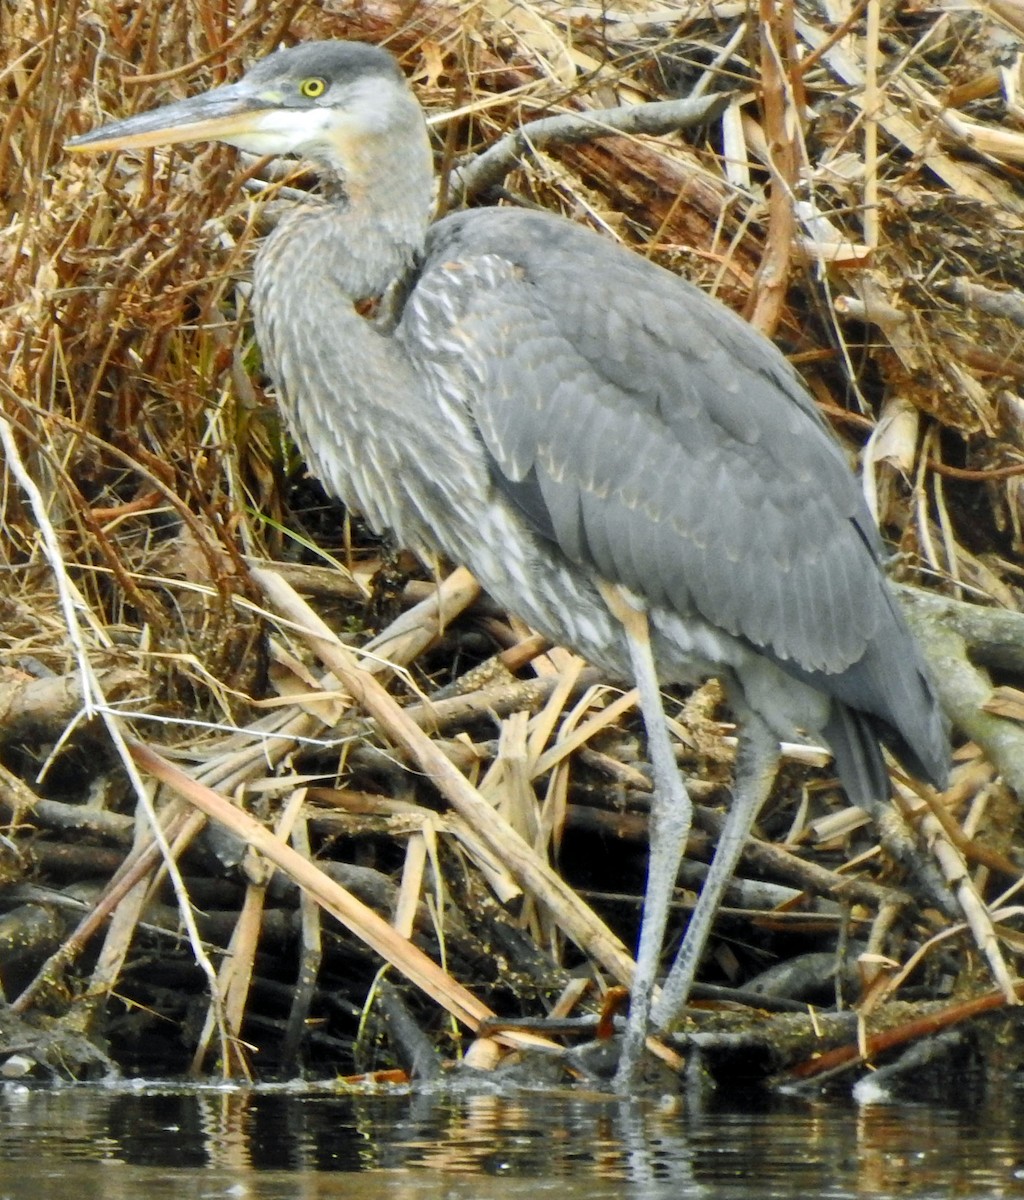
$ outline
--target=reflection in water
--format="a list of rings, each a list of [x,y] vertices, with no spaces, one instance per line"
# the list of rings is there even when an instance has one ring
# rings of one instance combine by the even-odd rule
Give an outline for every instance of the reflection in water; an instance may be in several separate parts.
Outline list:
[[[784,1103],[747,1111],[695,1111],[576,1095],[333,1094],[326,1091],[138,1088],[38,1091],[10,1088],[0,1094],[0,1200],[48,1199],[74,1188],[73,1200],[195,1196],[296,1197],[358,1196],[495,1198],[557,1195],[560,1200],[616,1198],[822,1197],[1024,1196],[1024,1119],[1014,1112],[966,1114],[923,1108]]]

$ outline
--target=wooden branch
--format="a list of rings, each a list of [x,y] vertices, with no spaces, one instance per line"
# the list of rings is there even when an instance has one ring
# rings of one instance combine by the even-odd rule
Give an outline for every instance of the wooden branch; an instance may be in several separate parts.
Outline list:
[[[1007,645],[1008,654],[1002,666],[1020,669],[1024,632],[1024,615],[982,608],[903,588],[901,592],[908,620],[929,661],[942,707],[959,729],[982,747],[989,759],[1018,797],[1024,797],[1024,725],[984,710],[994,688],[989,677],[972,659],[983,660],[992,653],[996,645]],[[1014,633],[1017,640],[1011,660],[1009,635]]]
[[[293,620],[305,623],[308,639],[320,657],[364,711],[377,720],[396,744],[413,759],[450,803],[529,893],[541,901],[555,916],[566,935],[598,961],[616,979],[628,986],[636,965],[622,943],[559,875],[499,816],[432,740],[414,723],[374,677],[360,668],[354,654],[339,642],[314,612],[278,577],[270,572],[255,570],[252,576],[266,593],[274,607]]]
[[[792,44],[791,9],[787,18],[785,7],[776,5],[773,0],[760,0],[762,99],[769,166],[772,178],[769,206],[768,234],[764,257],[756,279],[749,319],[753,327],[770,338],[778,325],[784,306],[790,271],[795,224],[793,191],[797,174],[796,139],[801,117],[794,99],[792,81],[786,74],[786,50]]]
[[[454,169],[449,186],[447,205],[449,209],[462,206],[474,197],[498,184],[519,165],[524,153],[555,144],[575,144],[603,137],[627,134],[661,135],[713,121],[724,111],[732,97],[731,93],[719,93],[695,99],[688,98],[557,115],[529,122],[506,136],[473,160]]]
[[[1017,289],[998,291],[963,278],[953,278],[948,280],[937,282],[934,289],[938,294],[970,308],[976,309],[987,314],[1007,319],[1019,326],[1024,326],[1024,296]]]
[[[259,822],[225,798],[199,783],[144,744],[133,740],[129,746],[133,758],[140,768],[172,789],[210,818],[229,830],[283,871],[347,928],[405,975],[465,1025],[474,1030],[484,1018],[492,1015],[488,1007],[455,981],[413,944],[398,934],[387,922]]]

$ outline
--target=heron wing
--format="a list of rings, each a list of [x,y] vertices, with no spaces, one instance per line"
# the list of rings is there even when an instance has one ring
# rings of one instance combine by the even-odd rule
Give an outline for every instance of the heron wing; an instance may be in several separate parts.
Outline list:
[[[435,226],[424,268],[403,318],[404,334],[431,357],[451,402],[466,405],[489,456],[493,479],[537,531],[557,544],[569,558],[684,616],[693,612],[807,673],[839,673],[858,661],[892,607],[876,566],[881,550],[861,495],[837,444],[783,355],[730,311],[673,275],[572,224],[516,210],[462,213]]]

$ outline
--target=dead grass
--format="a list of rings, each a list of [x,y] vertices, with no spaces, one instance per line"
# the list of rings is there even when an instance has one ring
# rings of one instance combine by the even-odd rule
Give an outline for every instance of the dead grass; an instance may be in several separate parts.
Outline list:
[[[296,1060],[372,1061],[351,1006],[362,1004],[380,960],[319,929],[316,911],[276,895],[254,852],[216,848],[247,872],[222,883],[192,843],[203,824],[169,795],[193,788],[238,801],[275,832],[261,849],[296,878],[295,853],[320,880],[304,880],[331,913],[336,877],[356,857],[373,875],[367,922],[394,915],[395,938],[375,946],[471,1028],[488,1013],[538,1012],[583,963],[601,981],[626,981],[641,876],[643,808],[628,702],[611,708],[612,696],[561,651],[534,659],[528,631],[486,609],[455,619],[475,597],[460,575],[439,620],[435,599],[401,575],[389,593],[380,545],[304,480],[259,371],[246,309],[245,276],[264,217],[235,153],[213,146],[183,153],[77,160],[61,152],[64,140],[98,122],[235,77],[282,38],[354,37],[387,44],[400,56],[436,126],[438,162],[445,168],[529,120],[585,108],[727,88],[734,95],[721,121],[700,135],[616,138],[546,149],[525,159],[505,186],[515,195],[599,228],[702,283],[776,335],[802,369],[853,454],[860,450],[881,524],[900,551],[903,576],[951,595],[1017,612],[1020,606],[1024,435],[1020,342],[1024,331],[1023,20],[1015,6],[828,4],[826,13],[739,4],[648,6],[371,2],[338,13],[267,1],[124,6],[111,0],[43,0],[0,10],[0,410],[7,422],[0,683],[9,717],[0,805],[8,815],[13,865],[0,867],[10,915],[26,906],[29,873],[55,890],[89,878],[92,915],[78,938],[0,954],[0,981],[26,1020],[53,1006],[55,990],[93,1037],[110,1037],[117,1058],[139,1050],[165,1018],[194,1016],[208,985],[216,997],[207,1031],[166,1050],[171,1064],[196,1059],[213,1035],[226,1071]],[[819,822],[845,815],[842,799],[804,764],[789,769],[765,832],[820,864],[779,858],[772,869],[796,889],[766,904],[803,911],[803,949],[832,944],[840,929],[873,956],[861,966],[866,1012],[904,982],[898,966],[921,955],[915,980],[931,996],[970,972],[970,944],[923,903],[893,924],[898,893],[871,839],[854,821],[816,841]],[[1004,792],[973,747],[931,835],[1005,996],[1013,991],[998,948],[1016,950],[1020,938],[991,900],[1017,877]],[[359,682],[301,630],[309,622],[295,599],[251,571],[257,559],[316,599],[333,631],[360,642],[418,598],[436,605],[400,618],[376,651],[400,669],[374,662],[407,709],[351,706]],[[104,834],[124,859],[114,879],[56,865],[77,826],[76,805],[139,815],[135,832]],[[742,981],[776,952],[770,929],[786,929],[785,911],[728,923],[712,970]],[[687,770],[723,782],[722,726],[691,700],[680,718],[688,726]],[[151,907],[164,896],[163,870],[180,858],[177,898],[190,920],[191,950],[170,949]],[[159,795],[164,848],[153,844],[137,762],[171,789]],[[1017,718],[969,731],[1013,779],[1004,735]],[[27,684],[54,677],[63,698],[26,710]],[[483,645],[506,646],[505,662],[464,674]],[[848,857],[860,863],[853,891],[828,869]],[[355,962],[343,1005],[331,1007],[341,964]],[[440,788],[458,815],[437,804],[437,792],[397,760],[416,763]],[[266,943],[275,904],[290,924],[279,945]],[[555,852],[602,918],[551,867]],[[447,1054],[457,1040],[453,1027],[432,1031]],[[235,930],[234,958],[211,911]],[[367,581],[377,575],[377,610],[366,610]],[[182,761],[154,767],[153,746]]]

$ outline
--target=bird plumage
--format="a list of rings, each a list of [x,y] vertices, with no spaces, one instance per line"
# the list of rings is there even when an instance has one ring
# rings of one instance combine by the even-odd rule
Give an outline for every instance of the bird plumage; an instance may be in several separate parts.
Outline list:
[[[722,305],[661,268],[583,228],[545,214],[507,209],[463,212],[432,226],[419,274],[396,334],[411,353],[462,381],[447,388],[462,395],[483,443],[491,479],[533,530],[579,568],[626,586],[657,613],[666,612],[720,633],[722,665],[742,675],[750,652],[765,657],[786,675],[863,714],[876,734],[888,734],[912,767],[937,783],[945,777],[947,736],[923,663],[885,578],[881,543],[845,457],[795,373],[778,350]],[[663,679],[688,674],[666,622],[658,662]],[[850,727],[831,714],[815,731],[849,742]],[[782,737],[795,733],[764,699],[755,705]],[[607,647],[583,646],[585,656],[607,661]]]
[[[346,136],[294,147],[326,161],[335,174],[336,203],[297,209],[270,236],[257,264],[254,302],[260,343],[309,464],[338,494],[408,543],[465,562],[496,597],[550,635],[625,678],[630,670],[623,638],[597,591],[598,580],[621,584],[648,606],[663,681],[721,673],[737,699],[760,713],[779,738],[795,738],[802,728],[831,744],[844,785],[858,803],[880,799],[888,785],[878,740],[887,740],[913,771],[940,785],[946,776],[946,731],[925,667],[885,578],[881,543],[844,454],[782,353],[723,305],[655,264],[561,217],[512,209],[470,210],[426,228],[429,169],[419,110],[388,55],[369,46],[333,43],[301,47],[264,59],[249,75],[259,84],[322,74],[329,82],[320,104],[346,95],[358,111],[338,121]],[[351,301],[390,287],[399,298],[385,323],[371,324],[353,313]]]
[[[938,786],[947,778],[948,749],[944,722],[924,664],[885,577],[881,543],[842,451],[783,354],[720,303],[656,265],[563,218],[514,210],[475,210],[450,216],[428,229],[433,168],[422,113],[390,54],[354,43],[313,43],[271,55],[237,83],[76,138],[75,149],[147,146],[211,136],[254,151],[306,155],[325,166],[328,201],[298,205],[277,225],[257,256],[253,294],[257,336],[290,426],[313,471],[342,499],[425,555],[438,551],[470,567],[494,597],[545,633],[619,676],[638,680],[656,775],[655,836],[631,1016],[620,1075],[627,1088],[642,1045],[671,886],[689,821],[689,800],[674,768],[657,683],[721,675],[742,719],[734,803],[711,872],[653,1019],[670,1024],[686,995],[725,883],[774,773],[777,740],[806,732],[827,739],[851,799],[869,805],[885,798],[888,782],[880,742],[887,741],[911,770]],[[364,320],[355,302],[384,296],[381,316]]]
[[[806,729],[829,741],[852,799],[877,801],[887,785],[878,739],[887,738],[916,772],[938,783],[945,777],[946,735],[926,671],[884,576],[881,544],[843,453],[783,355],[723,306],[661,268],[566,220],[508,208],[459,213],[432,226],[386,331],[338,318],[342,297],[297,284],[304,270],[321,274],[324,257],[315,234],[289,232],[265,252],[274,270],[257,270],[256,312],[281,313],[280,280],[292,293],[287,340],[273,335],[274,316],[261,320],[260,339],[313,469],[380,527],[394,527],[404,541],[464,561],[496,597],[547,633],[624,678],[630,673],[623,639],[596,590],[597,579],[623,584],[650,608],[663,681],[720,673],[783,739]],[[329,210],[314,208],[296,219],[338,236]]]

